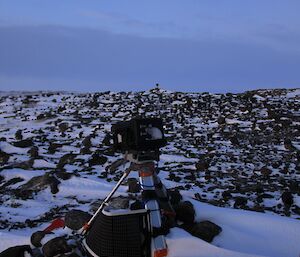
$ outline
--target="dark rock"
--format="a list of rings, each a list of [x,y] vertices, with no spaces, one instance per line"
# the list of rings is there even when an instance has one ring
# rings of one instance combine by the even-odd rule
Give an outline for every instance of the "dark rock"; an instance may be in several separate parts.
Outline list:
[[[2,152],[0,148],[0,165],[4,165],[7,164],[8,161],[11,155],[3,151]]]
[[[246,206],[248,201],[247,198],[239,196],[235,198],[234,208],[243,207],[245,207]]]
[[[132,193],[136,193],[140,192],[141,188],[141,187],[136,178],[130,178],[127,180],[128,186],[128,192]]]
[[[208,169],[209,168],[209,164],[208,162],[204,160],[199,160],[201,161],[197,162],[195,166],[198,171],[204,171]]]
[[[184,223],[188,224],[192,224],[194,223],[195,215],[195,210],[192,203],[188,201],[183,201],[185,202],[180,202],[175,208],[176,215],[176,219],[181,221]]]
[[[48,153],[50,154],[54,154],[57,149],[63,146],[61,145],[63,144],[61,144],[50,142],[50,144],[48,148]]]
[[[20,182],[24,181],[24,179],[19,177],[14,177],[16,178],[13,178],[3,184],[0,188],[1,191],[7,189],[5,188],[11,185],[13,185]]]
[[[182,200],[182,196],[179,191],[180,190],[174,189],[176,190],[169,190],[168,193],[170,199],[170,203],[173,205],[178,205],[181,200]]]
[[[64,122],[62,123],[61,123],[58,125],[59,129],[60,132],[63,133],[69,128],[69,127],[68,123]]]
[[[0,257],[24,257],[25,252],[32,254],[32,250],[30,246],[31,245],[21,245],[17,246],[11,247],[7,249],[0,253]]]
[[[88,162],[89,164],[89,166],[100,165],[102,165],[106,163],[108,159],[106,159],[108,158],[104,156],[99,153],[94,153],[91,157]]]
[[[66,172],[63,168],[63,170],[57,170],[55,173],[56,176],[61,179],[66,180],[70,179],[73,175],[74,174]]]
[[[110,146],[111,144],[110,139],[111,141],[112,137],[110,134],[106,134],[102,142],[102,144],[106,146]]]
[[[89,149],[92,145],[91,140],[91,136],[87,136],[82,142],[82,146],[83,144],[84,148],[88,148]]]
[[[267,177],[271,175],[272,173],[272,171],[268,168],[265,166],[261,168],[260,171],[263,176]]]
[[[226,120],[224,116],[220,116],[217,120],[217,121],[219,125],[226,124]]]
[[[22,130],[21,131],[20,129],[16,131],[15,136],[16,140],[22,140],[23,139]]]
[[[73,230],[78,230],[82,228],[90,219],[93,216],[88,213],[80,210],[72,210],[65,214],[65,225],[69,228]]]
[[[123,157],[122,159],[119,159],[115,161],[110,165],[105,168],[107,172],[109,172],[113,174],[120,166],[126,163],[126,161]]]
[[[40,247],[42,246],[41,241],[45,236],[46,234],[47,236],[48,232],[42,231],[38,231],[34,232],[31,236],[30,241],[31,239],[31,244],[36,247]]]
[[[51,257],[61,254],[67,253],[72,251],[72,249],[67,243],[66,239],[63,237],[56,237],[47,242],[42,248],[43,253],[45,257]]]
[[[180,226],[182,228],[188,232],[192,235],[201,239],[208,242],[212,242],[215,236],[217,236],[222,230],[223,229],[219,226],[209,221],[203,221],[203,222],[188,224],[184,224]]]
[[[12,143],[15,147],[24,148],[30,147],[34,145],[34,143],[32,139],[25,139],[23,140],[17,141]]]
[[[283,202],[286,207],[287,205],[287,207],[292,205],[294,202],[292,193],[288,191],[284,191],[286,192],[283,192],[281,196],[282,202]]]
[[[225,201],[227,201],[232,198],[232,195],[230,190],[227,190],[222,192],[222,196]]]
[[[137,200],[131,204],[130,205],[130,210],[135,210],[144,209],[145,207],[144,203],[141,201]]]
[[[70,154],[66,154],[61,157],[57,165],[58,170],[59,169],[63,169],[66,164],[71,164],[74,160],[76,156],[75,154],[69,153]]]
[[[38,147],[37,146],[33,146],[28,152],[28,154],[29,154],[31,158],[38,158],[39,156]]]

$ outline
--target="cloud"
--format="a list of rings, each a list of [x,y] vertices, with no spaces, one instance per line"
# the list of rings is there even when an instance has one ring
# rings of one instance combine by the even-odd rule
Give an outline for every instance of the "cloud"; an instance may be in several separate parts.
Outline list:
[[[150,87],[157,82],[170,89],[177,90],[224,92],[229,91],[243,91],[251,88],[299,86],[300,78],[297,68],[300,64],[299,55],[279,52],[268,48],[243,42],[213,41],[203,41],[163,38],[145,38],[141,36],[113,34],[106,31],[81,28],[72,28],[60,26],[13,26],[9,27],[0,27],[0,89],[6,88],[37,87],[36,90],[54,85],[59,88],[67,90],[110,90],[142,90]]]

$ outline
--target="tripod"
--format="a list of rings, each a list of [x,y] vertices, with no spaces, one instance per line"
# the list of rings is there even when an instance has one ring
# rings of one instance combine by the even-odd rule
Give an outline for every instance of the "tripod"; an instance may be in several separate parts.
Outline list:
[[[102,203],[98,209],[89,221],[83,228],[82,233],[84,235],[88,231],[98,214],[103,210],[122,183],[130,173],[132,171],[138,171],[140,184],[142,189],[142,199],[145,204],[145,209],[148,209],[151,237],[151,255],[154,257],[162,257],[167,256],[168,252],[166,241],[164,235],[166,231],[163,226],[161,208],[164,215],[168,215],[169,217],[174,218],[174,211],[170,203],[169,203],[167,191],[165,187],[160,180],[156,172],[154,160],[144,160],[145,158],[141,161],[138,155],[126,154],[125,159],[131,162],[129,168],[124,171],[124,173],[116,185]]]

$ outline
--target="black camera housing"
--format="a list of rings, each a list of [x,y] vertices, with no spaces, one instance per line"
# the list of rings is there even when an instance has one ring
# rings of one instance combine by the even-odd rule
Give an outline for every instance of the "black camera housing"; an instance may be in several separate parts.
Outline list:
[[[159,118],[135,118],[129,121],[118,122],[112,126],[113,140],[114,147],[115,151],[122,152],[135,153],[145,151],[157,151],[167,143],[163,132],[163,121]]]

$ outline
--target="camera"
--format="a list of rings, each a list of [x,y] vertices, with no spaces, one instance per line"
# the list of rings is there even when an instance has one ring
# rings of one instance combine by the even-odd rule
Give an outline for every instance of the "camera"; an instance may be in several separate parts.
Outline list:
[[[152,152],[150,151],[158,152],[160,148],[166,145],[166,140],[164,136],[163,129],[163,121],[159,118],[133,118],[132,120],[119,122],[112,126],[113,142],[114,150],[123,153],[131,153],[135,154],[141,152]]]

